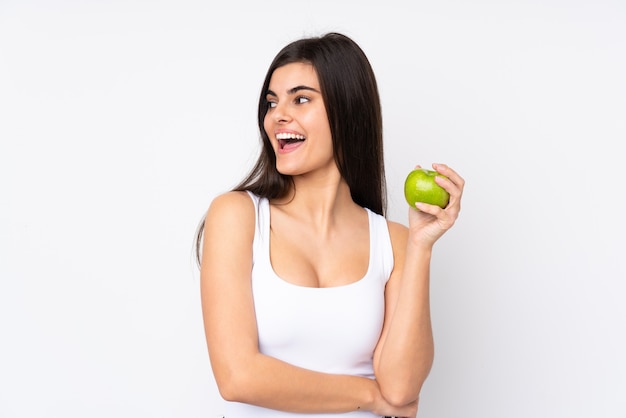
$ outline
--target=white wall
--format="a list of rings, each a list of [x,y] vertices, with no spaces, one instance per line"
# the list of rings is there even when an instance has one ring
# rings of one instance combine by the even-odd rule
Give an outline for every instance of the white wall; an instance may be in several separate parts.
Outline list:
[[[299,37],[337,30],[352,36],[366,51],[378,76],[384,108],[391,218],[405,223],[406,209],[401,190],[405,174],[414,164],[449,163],[467,179],[462,216],[454,229],[438,243],[433,266],[432,300],[437,352],[433,370],[422,393],[421,418],[626,417],[625,196],[621,163],[626,153],[626,4],[620,0],[432,1],[406,6],[404,1],[230,1],[218,6],[202,0],[63,1],[2,0],[0,12],[0,417],[216,417],[222,411],[206,355],[198,294],[198,275],[192,260],[192,238],[197,222],[213,196],[235,185],[257,155],[256,100],[267,65],[284,44]]]

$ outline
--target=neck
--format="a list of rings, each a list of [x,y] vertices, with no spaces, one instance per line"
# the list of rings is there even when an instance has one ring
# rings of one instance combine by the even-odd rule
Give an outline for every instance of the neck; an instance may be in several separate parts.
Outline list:
[[[337,219],[347,214],[352,210],[360,208],[353,202],[348,185],[338,172],[334,175],[330,175],[324,178],[319,178],[312,179],[305,176],[294,176],[294,181],[292,189],[286,198],[273,202],[284,210],[299,218],[303,221],[322,229],[330,229]]]

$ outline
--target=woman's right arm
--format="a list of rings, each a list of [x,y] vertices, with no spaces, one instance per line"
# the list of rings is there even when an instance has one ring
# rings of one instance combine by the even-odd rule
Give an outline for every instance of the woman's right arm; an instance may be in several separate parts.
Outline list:
[[[258,347],[258,338],[251,285],[252,249],[255,227],[255,211],[253,202],[245,192],[229,192],[216,198],[212,203],[205,218],[201,273],[201,296],[206,337],[212,369],[221,395],[225,400],[241,402],[278,410],[306,413],[327,413],[369,410],[381,415],[414,416],[410,406],[403,408],[391,407],[381,396],[376,381],[361,377],[320,373],[297,367],[260,353]]]

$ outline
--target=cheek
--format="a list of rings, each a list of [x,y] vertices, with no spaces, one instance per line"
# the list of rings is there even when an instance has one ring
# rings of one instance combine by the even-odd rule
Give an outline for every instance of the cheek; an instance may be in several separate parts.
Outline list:
[[[270,133],[273,132],[273,127],[271,121],[272,120],[266,116],[268,115],[266,115],[263,122],[263,127],[266,133],[270,139],[270,142],[273,143],[272,136]]]
[[[321,119],[325,122],[316,124],[316,136],[323,140],[326,146],[332,148],[332,134],[328,123],[325,119]]]
[[[309,128],[315,132],[316,136],[324,137],[326,136],[331,137],[330,126],[326,112],[322,110],[310,114],[305,118],[301,119]]]

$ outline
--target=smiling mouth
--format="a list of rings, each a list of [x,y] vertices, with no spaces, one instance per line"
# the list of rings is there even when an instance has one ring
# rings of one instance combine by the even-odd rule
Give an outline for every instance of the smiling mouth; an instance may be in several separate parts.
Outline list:
[[[302,135],[287,133],[280,133],[276,135],[280,149],[284,149],[287,146],[297,143],[305,141],[306,138]]]

